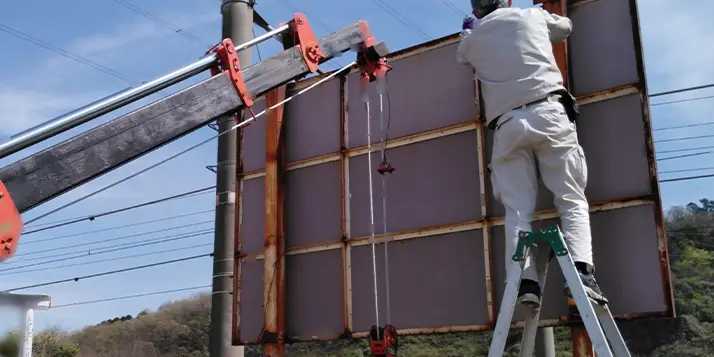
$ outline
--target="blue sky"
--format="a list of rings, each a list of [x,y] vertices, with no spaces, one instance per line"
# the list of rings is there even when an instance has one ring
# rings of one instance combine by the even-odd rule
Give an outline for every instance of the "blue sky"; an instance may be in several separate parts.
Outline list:
[[[78,0],[70,2],[42,1],[7,1],[0,3],[0,23],[87,58],[139,81],[149,80],[201,57],[210,44],[220,39],[220,2],[216,0],[173,0],[168,8],[166,1],[152,0],[133,1],[142,8],[203,40],[190,39],[137,14],[111,0]],[[122,89],[131,84],[1,32],[2,54],[0,58],[0,136],[4,138],[94,100]],[[693,6],[673,6],[666,0],[639,1],[650,93],[714,82],[714,49],[705,47],[713,25],[706,25],[714,3],[703,2]],[[162,166],[45,219],[39,223],[86,215],[215,184],[215,175],[203,167],[215,163],[216,145],[214,141]],[[157,218],[208,210],[214,207],[214,196],[209,193],[107,218],[26,236],[14,263],[0,264],[0,270],[20,265],[21,261],[53,253],[29,254],[36,251],[60,248],[64,245],[86,244],[92,250],[112,243],[88,245],[93,241],[213,219],[213,213],[205,213],[176,220],[34,244],[30,242]],[[206,258],[193,261],[30,290],[22,292],[51,294],[54,305],[169,289],[210,284],[211,261]],[[376,35],[395,50],[425,41],[418,29],[403,25],[370,1],[302,1],[299,9],[305,13],[319,36],[360,19],[366,19]],[[156,308],[166,301],[187,296],[192,292],[179,293],[52,310],[36,314],[37,329],[52,326],[73,329],[109,318]],[[158,255],[24,274],[0,274],[0,290],[37,283],[208,252],[209,246]],[[25,220],[30,219],[158,161],[215,133],[207,127],[25,214]],[[391,5],[433,39],[459,31],[462,17],[438,0],[422,0],[418,7],[404,0],[393,0]],[[714,120],[708,114],[714,101],[702,101],[652,107],[652,116],[655,128]],[[662,184],[662,195],[666,206],[684,204],[711,195],[711,179]],[[2,166],[157,99],[156,95],[0,161]],[[258,0],[257,10],[274,25],[289,18],[295,10],[296,0]],[[709,166],[711,155],[661,162],[660,171]],[[148,247],[147,252],[212,243],[213,235],[208,234],[185,240]],[[657,133],[658,139],[680,136],[714,134],[714,125]],[[49,267],[145,252],[135,249],[42,266]],[[705,139],[660,144],[658,150],[712,145]],[[212,222],[156,234],[149,238],[213,228]],[[711,95],[706,90],[657,99],[661,101]],[[259,47],[263,57],[276,53],[280,47],[268,41]],[[19,325],[19,314],[16,320],[3,318],[0,322],[0,332]],[[452,0],[465,13],[468,7],[467,0]],[[148,237],[139,237],[115,243],[140,242]],[[204,74],[178,86],[182,87],[208,76]],[[519,0],[514,5],[527,6],[529,1]],[[339,65],[351,59],[340,58],[334,61]],[[61,253],[78,250],[74,248],[56,252]]]

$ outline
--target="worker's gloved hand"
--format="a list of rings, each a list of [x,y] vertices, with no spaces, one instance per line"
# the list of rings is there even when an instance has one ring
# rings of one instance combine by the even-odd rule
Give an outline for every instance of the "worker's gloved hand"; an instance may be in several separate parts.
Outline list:
[[[473,16],[469,15],[463,19],[462,28],[462,30],[467,30],[465,29],[473,30],[475,26],[475,19]]]

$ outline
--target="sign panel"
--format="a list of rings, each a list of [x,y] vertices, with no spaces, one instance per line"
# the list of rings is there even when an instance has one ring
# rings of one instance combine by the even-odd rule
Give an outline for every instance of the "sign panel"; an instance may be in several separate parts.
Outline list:
[[[390,55],[390,73],[380,115],[380,100],[374,84],[369,92],[371,144],[367,149],[367,111],[360,90],[358,72],[330,80],[285,105],[285,149],[287,173],[285,177],[286,303],[286,337],[288,341],[325,340],[348,337],[364,337],[372,324],[394,323],[403,335],[493,329],[505,282],[503,206],[493,198],[487,171],[493,136],[481,120],[477,88],[471,68],[455,64],[456,34]],[[568,46],[570,81],[582,107],[578,130],[589,168],[587,196],[591,205],[591,222],[597,275],[617,317],[630,319],[673,316],[674,308],[655,161],[635,0],[603,0],[574,2],[568,10],[575,27]],[[244,173],[241,179],[240,255],[235,326],[240,333],[237,343],[253,343],[260,336],[264,320],[263,287],[268,278],[263,276],[265,193],[265,122],[258,121],[245,130],[243,142]],[[551,263],[541,323],[556,326],[567,312],[561,271]],[[389,125],[388,159],[397,170],[386,176],[386,191],[382,191],[381,176],[375,171],[382,158],[379,150],[380,126]],[[542,185],[534,229],[557,223],[552,196]],[[372,208],[377,239],[373,261],[371,233]],[[291,89],[290,96],[316,79],[309,79]],[[374,264],[377,270],[377,309],[375,303]],[[372,206],[370,202],[369,171],[373,181]],[[523,321],[523,315],[517,310],[514,322]],[[385,216],[388,235],[381,236]],[[387,195],[385,215],[382,196]],[[371,167],[366,159],[371,148]]]

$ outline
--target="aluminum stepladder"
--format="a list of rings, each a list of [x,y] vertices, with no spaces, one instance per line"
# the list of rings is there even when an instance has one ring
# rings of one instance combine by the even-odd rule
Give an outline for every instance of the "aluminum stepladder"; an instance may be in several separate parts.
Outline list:
[[[556,225],[539,232],[520,232],[517,246],[511,262],[507,269],[507,281],[489,351],[488,357],[502,357],[503,355],[513,315],[517,302],[517,297],[525,260],[531,249],[535,249],[536,263],[540,261],[538,272],[541,291],[541,307],[543,298],[548,265],[552,257],[556,257],[575,302],[580,315],[592,342],[593,347],[598,357],[630,357],[630,354],[611,313],[607,304],[601,304],[592,300],[588,297],[559,227]],[[540,312],[540,308],[529,308],[522,337],[520,357],[532,357]]]

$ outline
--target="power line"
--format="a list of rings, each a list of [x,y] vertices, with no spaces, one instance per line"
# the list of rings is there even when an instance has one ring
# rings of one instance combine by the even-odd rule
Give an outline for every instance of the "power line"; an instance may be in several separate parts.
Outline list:
[[[670,153],[681,152],[690,151],[703,150],[710,149],[714,149],[714,146],[704,146],[702,147],[686,148],[674,149],[659,151],[656,152],[659,154]]]
[[[65,304],[51,306],[53,310],[59,308],[92,304],[106,302],[129,299],[158,295],[162,295],[172,293],[188,291],[210,288],[213,286],[211,285],[205,285],[201,286],[197,286],[177,289],[165,290],[139,294],[121,296],[80,302]]]
[[[85,58],[43,41],[30,35],[3,24],[0,24],[0,30],[6,33],[31,43],[75,61],[125,81],[130,84],[139,83],[140,81],[134,79],[110,68],[109,68]]]
[[[83,266],[100,263],[105,263],[141,257],[151,256],[173,252],[198,248],[203,247],[213,246],[213,242],[204,244],[189,246],[145,253],[140,254],[136,254],[112,258],[96,260],[78,263],[60,265],[43,268],[7,272],[3,274],[3,276],[7,275],[31,273],[52,270],[74,267],[79,266]]]
[[[49,241],[56,241],[61,239],[75,237],[90,234],[104,232],[112,230],[121,229],[165,221],[197,215],[215,211],[211,209],[186,214],[178,215],[157,219],[122,225],[110,227],[102,229],[88,231],[77,233],[61,236],[57,236],[49,238],[37,240],[33,240],[28,242],[23,242],[23,245],[35,244],[37,243]]]
[[[63,245],[59,248],[55,248],[38,250],[17,255],[17,257],[20,257],[53,251],[68,249],[78,247],[83,247],[94,244],[104,243],[111,242],[133,238],[163,232],[201,225],[201,224],[212,223],[215,221],[213,219],[204,221],[177,226],[173,226],[156,230],[138,233],[116,237],[100,240],[89,242],[84,242],[73,245]]]
[[[683,125],[668,127],[653,129],[653,131],[660,131],[677,129],[684,128],[694,127],[703,126],[714,125],[714,121],[707,121],[709,122],[704,122],[700,123]],[[714,96],[711,97],[714,98]]]
[[[170,260],[164,261],[121,269],[86,275],[72,278],[69,278],[52,281],[30,285],[5,290],[5,292],[10,292],[29,289],[32,288],[54,285],[71,282],[76,282],[80,280],[111,275],[125,272],[132,271],[181,262],[192,260],[205,257],[212,257],[214,253],[207,253],[205,254],[196,255]]]
[[[680,103],[696,101],[714,98],[714,94],[709,96],[705,96],[686,99],[677,100],[661,102],[657,103],[651,103],[650,106],[666,105]]]
[[[662,92],[651,94],[649,96],[650,98],[655,97],[668,95],[680,93],[697,90],[703,89],[710,88],[714,87],[714,84],[708,84],[706,85],[696,86],[683,88],[675,90],[673,90]]]
[[[211,190],[215,189],[215,185],[182,193],[154,200],[114,210],[99,213],[81,217],[74,218],[58,222],[48,227],[40,228],[26,232],[23,232],[24,235],[61,227],[81,222],[86,220],[93,221],[98,218],[124,212],[135,209],[169,201],[174,199],[185,198],[205,193]],[[32,220],[36,220],[49,214],[45,214]],[[55,212],[54,210],[49,213]]]
[[[658,181],[661,183],[671,182],[684,181],[686,181],[700,179],[706,178],[710,178],[714,177],[714,174],[710,174],[709,175],[691,176],[687,177],[683,177],[668,179]]]
[[[653,141],[656,143],[661,142],[665,142],[680,141],[697,139],[714,137],[714,134],[710,135],[692,136],[684,137],[680,137],[668,139],[658,140]]]
[[[460,16],[464,16],[468,14],[462,10],[451,1],[449,0],[440,0],[441,2],[454,12]]]
[[[198,42],[208,47],[212,47],[213,45],[197,36],[158,17],[125,0],[113,0],[113,1],[138,14],[161,25],[166,27],[178,34]]]
[[[176,236],[161,240],[154,240],[143,243],[135,244],[131,246],[122,246],[112,249],[89,254],[85,254],[40,262],[11,267],[6,269],[0,270],[0,272],[12,271],[18,269],[58,262],[82,258],[92,255],[97,255],[112,252],[129,249],[175,241],[194,237],[213,233],[213,229],[205,232],[182,236]],[[39,259],[26,259],[21,262],[33,261]],[[55,255],[58,256],[65,256],[69,253]],[[49,257],[41,257],[45,259]]]
[[[659,174],[678,173],[684,172],[703,171],[710,170],[714,170],[714,167],[701,167],[703,168],[699,168],[679,169],[675,170],[663,171],[659,172]]]
[[[657,159],[658,162],[663,161],[688,157],[694,156],[698,156],[712,153],[712,151],[709,151],[705,152],[701,152],[697,153],[680,155],[668,157],[660,158]]]
[[[406,18],[404,17],[397,11],[382,0],[372,0],[373,2],[384,10],[410,30],[416,29],[427,41],[431,39],[420,27],[414,24]]]

